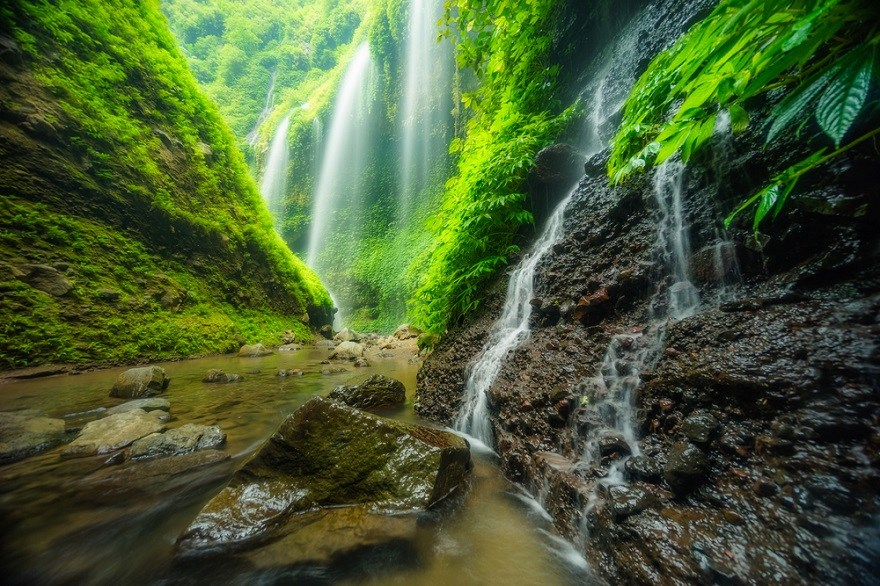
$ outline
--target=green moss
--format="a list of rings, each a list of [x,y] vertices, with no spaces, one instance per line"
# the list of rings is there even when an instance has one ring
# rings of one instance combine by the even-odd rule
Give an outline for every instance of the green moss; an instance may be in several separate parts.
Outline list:
[[[6,293],[0,306],[5,330],[0,368],[57,361],[114,362],[176,357],[230,350],[242,340],[273,342],[288,328],[303,336],[308,313],[314,326],[330,319],[330,300],[316,276],[282,243],[231,135],[212,103],[202,94],[178,50],[155,0],[139,3],[68,0],[52,4],[24,1],[0,9],[2,27],[13,32],[21,51],[2,65],[4,81],[0,94],[0,154],[5,164],[0,179],[0,246],[4,261],[0,284]],[[15,268],[27,263],[68,264],[74,289],[64,297],[52,297],[15,279]]]

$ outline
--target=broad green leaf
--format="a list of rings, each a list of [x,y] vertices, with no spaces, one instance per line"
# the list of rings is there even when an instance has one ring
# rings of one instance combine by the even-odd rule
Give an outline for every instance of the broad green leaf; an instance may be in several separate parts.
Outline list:
[[[819,101],[816,112],[816,118],[821,128],[834,142],[838,149],[842,140],[861,110],[867,97],[871,82],[873,59],[868,51],[862,51],[867,58],[855,60],[842,70],[829,84]]]
[[[760,201],[754,217],[753,228],[756,232],[761,221],[765,218],[768,212],[772,209],[780,195],[781,185],[775,182],[760,192]]]
[[[745,131],[749,124],[750,120],[748,112],[743,107],[738,104],[732,104],[728,110],[730,117],[730,121],[731,131],[735,134],[739,134]]]
[[[774,140],[782,130],[786,129],[793,121],[804,118],[802,114],[807,105],[825,88],[831,79],[839,69],[837,65],[804,82],[796,88],[781,102],[773,109],[772,118],[773,122],[767,136],[766,143],[768,144]]]

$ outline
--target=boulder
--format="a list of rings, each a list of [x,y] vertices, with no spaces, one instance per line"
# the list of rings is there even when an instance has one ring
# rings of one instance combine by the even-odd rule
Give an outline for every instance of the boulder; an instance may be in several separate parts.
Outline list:
[[[166,390],[170,382],[164,369],[157,366],[149,366],[130,369],[119,375],[110,393],[110,397],[127,398],[132,399],[155,396]]]
[[[357,342],[361,341],[361,336],[357,333],[350,329],[346,327],[338,332],[333,336],[333,339],[340,342]]]
[[[62,296],[68,293],[73,287],[72,285],[58,269],[47,265],[31,264],[26,264],[21,267],[19,279],[35,288],[55,296]]]
[[[529,172],[529,179],[538,183],[558,187],[569,187],[582,176],[583,172],[584,157],[571,146],[563,143],[558,143],[546,147],[536,154],[534,166]]]
[[[361,408],[381,406],[402,405],[405,401],[405,387],[402,382],[377,373],[358,385],[346,385],[338,386],[329,394],[329,398],[336,400],[353,407]]]
[[[271,355],[272,351],[268,349],[262,344],[258,343],[259,344],[245,345],[241,347],[238,353],[238,357],[258,357]]]
[[[202,381],[205,383],[215,383],[220,384],[241,382],[243,379],[242,375],[236,374],[229,374],[220,369],[209,369]]]
[[[669,453],[667,463],[664,469],[663,478],[677,495],[683,495],[689,492],[704,482],[708,474],[709,464],[706,455],[696,446],[690,443],[683,442],[673,446]]]
[[[0,465],[20,460],[51,448],[63,442],[65,438],[65,422],[61,419],[49,418],[36,411],[0,412]]]
[[[354,361],[354,367],[359,368],[366,368],[371,366],[370,362],[365,358],[359,358]]]
[[[372,510],[394,512],[425,509],[438,503],[462,485],[471,467],[469,446],[465,440],[448,432],[387,420],[317,396],[287,418],[258,454],[236,473],[228,485],[206,505],[180,539],[179,544],[185,549],[208,549],[241,544],[270,537],[275,528],[283,525],[296,513],[319,507],[363,505]]]
[[[85,425],[76,439],[63,450],[62,457],[83,457],[104,454],[126,447],[142,437],[165,430],[165,426],[158,418],[142,409],[136,409],[130,411],[109,416],[89,423]]]
[[[719,421],[712,415],[705,411],[697,411],[686,417],[682,424],[682,431],[687,438],[696,444],[705,446],[714,438],[720,426]]]
[[[226,434],[217,426],[209,426],[194,424],[186,424],[181,427],[169,430],[164,433],[154,433],[137,440],[132,444],[130,454],[132,458],[145,459],[159,457],[180,455],[203,449],[216,449],[226,442]]]
[[[392,335],[392,337],[398,340],[405,340],[410,339],[417,338],[423,333],[417,328],[409,324],[402,324],[396,329]]]
[[[137,409],[141,409],[148,412],[160,410],[166,412],[170,412],[170,403],[167,399],[154,397],[132,400],[110,408],[105,411],[105,415],[112,415],[132,411]]]
[[[364,356],[365,350],[364,346],[356,342],[347,341],[339,344],[331,354],[329,359],[344,360],[355,360]]]

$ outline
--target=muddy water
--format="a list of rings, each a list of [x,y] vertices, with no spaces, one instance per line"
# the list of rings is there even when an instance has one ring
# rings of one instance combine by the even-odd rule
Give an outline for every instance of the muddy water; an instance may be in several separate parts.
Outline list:
[[[325,395],[338,384],[357,382],[376,372],[402,380],[407,388],[407,406],[380,413],[400,420],[419,421],[411,410],[417,367],[403,359],[375,360],[373,367],[327,376],[319,373],[327,351],[311,348],[262,358],[214,357],[162,365],[172,380],[166,395],[172,406],[170,428],[189,423],[219,425],[228,435],[225,460],[198,455],[108,466],[106,457],[60,460],[61,447],[0,469],[0,563],[4,583],[162,584],[222,579],[223,583],[453,584],[581,584],[593,581],[580,558],[553,534],[549,522],[502,477],[491,456],[476,454],[472,485],[460,506],[426,522],[418,537],[404,547],[346,560],[343,568],[311,566],[307,574],[278,572],[263,574],[217,558],[188,562],[184,573],[174,561],[174,541],[205,503],[224,486],[236,468],[266,440],[285,417],[314,394]],[[123,402],[106,396],[121,368],[78,375],[12,383],[0,386],[0,410],[38,409],[53,417],[63,417],[73,429],[98,416],[96,410]],[[210,386],[200,381],[209,367],[245,375],[243,383]],[[275,375],[280,368],[302,368],[306,376],[281,378]],[[273,557],[271,544],[258,554],[264,559]],[[320,532],[321,539],[334,539]]]

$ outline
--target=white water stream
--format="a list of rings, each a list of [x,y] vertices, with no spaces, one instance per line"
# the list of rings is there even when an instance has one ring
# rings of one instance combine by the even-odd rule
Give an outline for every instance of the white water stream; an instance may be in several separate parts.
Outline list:
[[[454,424],[455,429],[475,438],[491,447],[493,443],[493,436],[489,414],[487,393],[509,353],[514,350],[527,339],[530,329],[529,324],[532,308],[530,302],[533,297],[535,271],[538,264],[561,237],[565,211],[574,194],[574,189],[557,206],[532,250],[510,274],[507,294],[502,315],[492,326],[488,340],[477,359],[468,372],[465,388],[465,403]]]
[[[267,163],[260,186],[260,191],[277,227],[283,215],[283,199],[286,193],[287,181],[287,170],[289,159],[289,150],[287,142],[287,135],[290,124],[290,115],[288,114],[280,123],[271,142]]]
[[[259,115],[252,129],[246,136],[246,140],[252,147],[256,144],[259,138],[259,128],[266,120],[271,113],[274,102],[274,91],[277,71],[273,71],[270,78],[270,82],[266,98],[263,109]]]
[[[405,58],[405,73],[401,109],[401,164],[398,213],[402,221],[406,219],[412,205],[412,200],[426,186],[432,169],[445,159],[447,147],[443,121],[448,118],[451,107],[449,92],[442,89],[451,87],[452,67],[452,54],[448,43],[437,43],[438,23],[443,11],[443,0],[411,0],[408,19]]]

